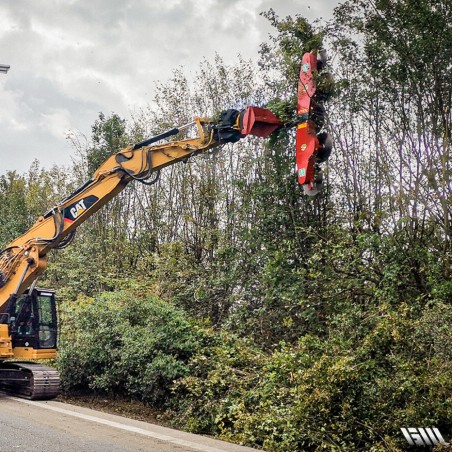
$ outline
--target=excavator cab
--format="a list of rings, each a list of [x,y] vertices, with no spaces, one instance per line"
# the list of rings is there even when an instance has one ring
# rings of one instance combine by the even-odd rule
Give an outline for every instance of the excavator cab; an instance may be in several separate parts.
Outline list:
[[[31,288],[18,298],[9,297],[7,312],[0,315],[0,390],[25,398],[33,400],[45,400],[54,398],[59,394],[60,380],[57,370],[37,362],[29,361],[45,358],[52,358],[56,357],[57,335],[57,321],[54,291],[36,288]]]
[[[45,289],[34,288],[10,303],[8,311],[8,320],[13,349],[15,358],[27,358],[31,359],[46,358],[54,358],[57,344],[57,322],[55,296],[54,291]]]

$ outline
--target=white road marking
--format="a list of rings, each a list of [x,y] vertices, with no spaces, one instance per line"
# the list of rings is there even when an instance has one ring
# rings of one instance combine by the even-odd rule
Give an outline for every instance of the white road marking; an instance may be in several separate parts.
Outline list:
[[[214,448],[209,446],[187,441],[170,436],[150,431],[137,427],[131,426],[117,422],[104,419],[94,416],[84,414],[57,407],[52,406],[46,403],[33,401],[12,397],[7,397],[10,399],[19,402],[64,414],[97,423],[105,425],[130,432],[136,433],[160,440],[190,448],[198,451],[207,452],[221,452],[225,449]]]

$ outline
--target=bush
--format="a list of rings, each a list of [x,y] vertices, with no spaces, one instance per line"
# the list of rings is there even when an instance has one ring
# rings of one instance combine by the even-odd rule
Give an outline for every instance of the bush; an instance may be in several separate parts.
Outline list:
[[[436,426],[448,436],[448,423],[452,416],[450,393],[452,377],[452,359],[448,345],[452,338],[449,326],[452,319],[452,307],[442,304],[426,309],[422,317],[413,319],[408,304],[393,309],[383,303],[367,315],[367,332],[360,337],[339,322],[331,328],[328,338],[305,335],[294,345],[282,343],[270,354],[263,354],[249,342],[224,333],[220,335],[210,332],[204,339],[204,349],[190,360],[190,375],[180,378],[175,387],[179,402],[179,423],[191,430],[216,434],[224,439],[252,446],[260,446],[269,451],[342,450],[401,450],[406,445],[399,428],[414,425]],[[210,336],[210,345],[205,341]]]
[[[59,356],[57,362],[62,378],[63,390],[68,391],[82,391],[93,390],[110,394],[132,397],[157,406],[163,406],[168,399],[172,382],[188,373],[187,361],[198,347],[199,339],[197,329],[191,324],[184,313],[168,303],[154,297],[140,296],[130,291],[122,291],[114,293],[104,293],[95,298],[80,297],[76,303],[66,306],[63,317]]]

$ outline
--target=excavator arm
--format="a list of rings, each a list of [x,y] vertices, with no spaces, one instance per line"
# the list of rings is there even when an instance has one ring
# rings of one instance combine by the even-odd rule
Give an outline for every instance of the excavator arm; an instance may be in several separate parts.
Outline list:
[[[229,110],[222,113],[219,122],[196,117],[193,123],[174,129],[142,142],[128,147],[111,156],[97,169],[92,178],[38,219],[29,230],[9,244],[0,254],[0,313],[8,313],[7,303],[24,293],[45,270],[47,265],[47,254],[53,249],[57,249],[68,245],[78,227],[134,180],[150,185],[156,181],[161,169],[227,143],[236,141],[248,135],[267,136],[283,124],[268,110],[256,107],[249,107],[243,111]],[[195,138],[157,144],[153,144],[163,139],[177,134],[195,124],[199,135]]]
[[[150,186],[158,180],[161,169],[227,143],[234,142],[248,135],[268,136],[283,124],[268,110],[256,107],[249,107],[241,111],[229,110],[222,113],[218,121],[196,117],[193,123],[174,129],[142,142],[128,147],[109,157],[95,172],[89,180],[38,219],[34,225],[0,252],[0,388],[20,396],[33,399],[49,399],[58,395],[59,379],[58,374],[54,369],[37,363],[3,361],[11,359],[29,359],[52,358],[56,356],[57,323],[53,290],[35,288],[37,278],[46,270],[48,252],[66,246],[70,243],[78,227],[125,188],[130,182],[137,181]],[[190,126],[197,126],[197,138],[159,143],[164,139],[178,134]]]

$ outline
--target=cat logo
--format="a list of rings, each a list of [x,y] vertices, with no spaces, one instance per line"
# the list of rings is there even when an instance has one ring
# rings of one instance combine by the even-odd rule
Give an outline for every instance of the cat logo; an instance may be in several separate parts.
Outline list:
[[[87,209],[87,208],[84,203],[84,201],[82,198],[76,205],[70,209],[70,212],[74,220]]]
[[[64,209],[64,221],[68,223],[72,223],[78,218],[86,211],[97,202],[99,198],[93,195],[90,195],[75,202]]]

